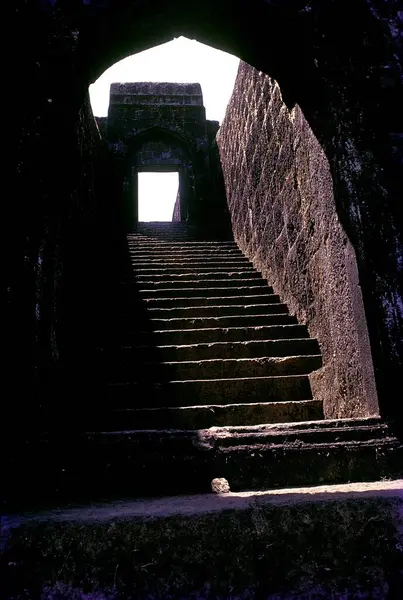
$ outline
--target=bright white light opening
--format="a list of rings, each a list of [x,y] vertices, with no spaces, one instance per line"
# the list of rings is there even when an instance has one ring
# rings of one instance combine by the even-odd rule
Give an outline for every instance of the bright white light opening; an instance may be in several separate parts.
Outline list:
[[[106,116],[108,110],[110,86],[112,82],[138,82],[142,81],[159,82],[197,82],[201,84],[206,112],[206,119],[222,121],[232,92],[239,64],[239,58],[196,41],[182,37],[128,57],[116,63],[104,72],[89,88],[90,98],[93,111],[96,116]]]
[[[178,172],[159,173],[153,172],[138,172],[138,219],[140,222],[161,221],[172,221],[173,212],[179,186],[179,176]]]

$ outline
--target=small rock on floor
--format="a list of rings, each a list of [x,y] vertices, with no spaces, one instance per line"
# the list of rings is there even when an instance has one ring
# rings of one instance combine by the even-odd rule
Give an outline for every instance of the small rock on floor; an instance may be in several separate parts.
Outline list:
[[[214,478],[211,483],[211,487],[213,492],[218,494],[222,494],[230,492],[230,487],[228,481],[224,478]]]

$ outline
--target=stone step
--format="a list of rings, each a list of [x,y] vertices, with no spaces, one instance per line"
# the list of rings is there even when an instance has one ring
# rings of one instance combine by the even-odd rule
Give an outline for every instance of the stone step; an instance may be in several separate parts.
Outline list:
[[[235,426],[225,426],[208,430],[203,432],[203,442],[222,448],[241,447],[246,445],[255,446],[280,443],[284,438],[284,430],[287,430],[287,442],[291,443],[314,437],[316,443],[326,443],[330,441],[344,442],[359,441],[369,441],[374,439],[374,435],[381,440],[389,437],[390,433],[386,424],[379,423],[377,424],[365,423],[359,426],[352,427],[345,423],[342,427],[336,423],[329,427],[321,427],[315,423],[305,421],[300,423],[291,423],[287,425],[281,422],[274,427],[269,424],[258,424],[254,426],[245,425]]]
[[[138,382],[129,382],[113,383],[93,390],[98,402],[104,401],[106,406],[117,408],[173,407],[217,404],[222,405],[244,403],[281,402],[313,399],[308,376],[302,375],[249,377],[158,382],[149,381],[148,373],[139,373]]]
[[[147,280],[142,278],[138,281],[122,283],[123,287],[130,289],[130,287],[144,291],[150,291],[166,289],[176,289],[195,288],[199,290],[211,288],[215,286],[226,289],[231,288],[243,287],[263,289],[273,294],[273,288],[267,285],[267,282],[261,278],[240,278],[228,277],[225,279],[221,278],[195,279],[183,277],[169,280],[165,279],[160,280],[156,279],[152,280]]]
[[[134,230],[137,231],[144,229],[151,228],[155,228],[177,229],[181,228],[186,229],[192,226],[186,221],[160,221],[138,221],[135,225]]]
[[[205,261],[209,264],[210,261],[236,261],[240,260],[244,262],[248,259],[240,253],[232,252],[219,252],[215,251],[206,253],[202,252],[196,252],[192,250],[185,252],[178,252],[171,250],[162,250],[157,252],[153,251],[143,251],[141,252],[129,251],[129,257],[131,261],[136,260],[145,262],[150,260],[163,262],[167,260],[171,261],[187,261],[189,260],[201,262]]]
[[[91,423],[97,430],[116,431],[131,429],[141,430],[146,429],[183,429],[192,430],[226,426],[255,425],[271,423],[280,423],[295,422],[319,419],[323,419],[323,411],[322,402],[318,400],[295,401],[218,405],[179,407],[132,409],[113,409],[105,413],[99,412],[96,420],[91,419]]]
[[[187,318],[183,317],[162,319],[164,318],[150,318],[147,324],[151,330],[172,329],[199,329],[204,327],[208,328],[246,326],[252,326],[298,324],[296,318],[288,314],[257,314],[255,315],[241,315],[194,317]]]
[[[169,235],[181,235],[186,236],[193,235],[193,232],[190,232],[188,228],[182,226],[170,227],[162,226],[154,225],[156,226],[144,227],[138,228],[129,235],[137,236],[142,237],[140,236]]]
[[[212,266],[182,265],[158,267],[153,265],[153,267],[136,265],[133,276],[144,275],[153,275],[157,274],[161,276],[165,276],[168,274],[197,274],[200,278],[204,272],[204,274],[210,274],[212,270]],[[234,265],[230,266],[223,266],[215,266],[214,270],[216,274],[226,274],[233,273],[234,275],[240,273],[254,273],[254,267],[249,265],[239,266]]]
[[[184,232],[186,233],[194,228],[189,227],[188,223],[184,222],[168,222],[156,221],[154,222],[138,222],[134,228],[132,233],[140,234],[150,232],[165,232],[167,233]]]
[[[165,240],[154,238],[151,240],[127,240],[127,249],[130,251],[137,250],[142,252],[155,251],[161,252],[165,251],[168,252],[172,251],[177,252],[229,252],[239,250],[239,247],[233,242],[209,242],[185,241]]]
[[[157,237],[148,239],[128,240],[123,246],[130,252],[141,252],[145,253],[152,252],[162,252],[164,251],[176,253],[183,253],[187,254],[193,252],[200,253],[204,255],[228,253],[242,256],[244,255],[237,244],[233,242],[204,242],[188,239],[168,239]]]
[[[152,227],[153,228],[145,228],[136,232],[130,235],[133,237],[141,238],[170,237],[182,237],[186,239],[188,238],[191,239],[195,237],[194,235],[185,228],[180,228],[172,229]]]
[[[159,268],[163,269],[168,268],[171,266],[178,266],[182,268],[190,267],[191,268],[207,268],[214,269],[217,267],[225,268],[230,271],[232,268],[253,267],[252,263],[246,259],[239,258],[235,259],[212,259],[209,261],[205,259],[192,259],[165,259],[154,259],[141,260],[131,259],[131,264],[134,270],[148,268]]]
[[[296,338],[307,337],[308,333],[305,325],[296,324],[296,320],[289,322],[288,318],[286,323],[260,326],[213,327],[180,329],[172,329],[148,331],[139,331],[133,322],[127,321],[119,323],[120,327],[115,333],[117,339],[122,343],[131,341],[137,345],[144,344],[149,346],[168,345],[210,344],[214,343],[237,342],[243,343],[260,340],[288,340],[292,341]]]
[[[152,226],[137,228],[131,235],[143,236],[166,235],[181,235],[185,236],[192,235],[188,228],[181,226],[172,227],[160,226],[156,225]]]
[[[214,297],[222,298],[227,297],[232,297],[240,299],[255,296],[268,299],[267,302],[280,302],[279,296],[272,293],[272,290],[267,285],[255,286],[249,286],[227,287],[223,286],[209,287],[167,288],[161,289],[157,288],[146,290],[141,284],[138,289],[130,288],[126,290],[129,294],[134,291],[140,298],[146,302],[152,299],[162,301],[189,299],[193,301],[197,298],[208,300],[214,299]],[[126,291],[125,287],[122,291]]]
[[[262,279],[261,274],[253,270],[229,272],[217,271],[198,272],[194,270],[191,272],[187,272],[162,274],[157,272],[149,275],[145,274],[133,274],[132,278],[121,282],[122,286],[131,285],[150,284],[162,282],[166,282],[168,287],[175,282],[183,283],[183,287],[188,285],[191,287],[198,284],[210,287],[209,282],[215,281],[221,287],[221,281],[227,286],[232,286],[232,281],[241,282],[246,281],[244,285],[250,286],[252,281],[256,281],[260,285],[263,281],[266,285],[266,280]]]
[[[171,226],[157,224],[144,226],[139,226],[128,235],[146,236],[175,235],[181,235],[189,237],[196,237],[201,240],[203,232],[192,227],[184,225],[174,223],[169,225]]]
[[[209,309],[215,308],[219,311],[222,307],[223,312],[220,314],[237,314],[232,311],[238,306],[242,315],[250,307],[254,313],[260,305],[262,312],[267,313],[288,313],[287,305],[278,301],[278,298],[273,295],[253,295],[251,296],[244,296],[214,297],[210,298],[208,297],[194,298],[190,297],[166,298],[149,298],[141,301],[137,299],[132,302],[126,302],[128,309],[133,311],[133,304],[138,303],[150,311],[150,316],[155,316],[157,310],[165,311],[170,310],[172,311],[186,309],[190,310],[198,308]],[[232,307],[231,313],[225,312],[229,308]]]
[[[179,306],[173,307],[153,307],[147,308],[147,316],[151,319],[193,318],[208,317],[216,317],[254,315],[261,315],[286,314],[288,310],[287,305],[282,303],[271,303],[263,304],[264,298],[261,302],[258,297],[251,297],[248,304],[209,304],[201,302],[197,305],[193,306],[192,299],[178,299]],[[219,299],[211,299],[219,301],[226,302],[227,298]],[[245,302],[248,299],[244,298]]]
[[[137,243],[128,241],[127,246],[130,253],[141,253],[146,254],[153,253],[159,254],[165,251],[175,254],[190,254],[195,253],[207,256],[218,254],[217,255],[225,254],[245,256],[244,255],[240,248],[236,245],[219,245],[219,244],[207,246],[202,245],[196,246],[188,247],[175,243],[170,244],[168,248],[166,243],[162,248],[158,243],[154,244]]]
[[[145,242],[157,242],[159,241],[167,243],[178,243],[201,242],[200,238],[198,238],[192,235],[188,235],[184,233],[171,233],[157,232],[153,233],[152,232],[142,235],[137,235],[138,241]]]
[[[245,257],[239,248],[192,248],[193,249],[173,248],[168,249],[166,248],[153,248],[145,249],[142,244],[140,248],[135,248],[129,246],[129,254],[131,257],[142,258],[146,259],[150,257],[155,258],[160,258],[164,259],[166,256],[170,256],[174,258],[181,257],[188,258],[186,257],[210,258],[214,257],[223,258]]]
[[[186,361],[212,359],[247,358],[272,357],[319,354],[319,345],[316,339],[308,338],[299,338],[295,339],[258,340],[235,342],[219,342],[184,345],[146,346],[118,347],[113,349],[113,353],[118,361],[136,360],[155,361]],[[107,349],[102,348],[97,351],[108,353]]]
[[[177,288],[161,288],[145,289],[142,285],[139,287],[135,286],[127,288],[125,286],[122,291],[121,300],[130,303],[134,301],[143,302],[146,307],[154,305],[157,306],[174,306],[178,304],[188,304],[193,302],[197,305],[220,303],[224,304],[233,303],[243,304],[250,301],[254,303],[258,302],[273,303],[277,303],[281,301],[278,295],[273,294],[272,289],[267,286],[259,286],[231,287],[227,288],[223,287]]]
[[[184,232],[176,232],[152,231],[142,233],[135,236],[140,241],[151,242],[156,241],[160,241],[169,243],[172,242],[186,243],[187,242],[204,242],[197,236]]]
[[[127,259],[131,261],[136,260],[153,260],[163,262],[167,257],[171,260],[196,260],[199,262],[206,260],[208,264],[212,261],[240,261],[247,262],[247,257],[234,251],[220,251],[202,252],[199,250],[190,249],[186,251],[179,252],[174,249],[165,247],[158,250],[158,252],[152,249],[145,249],[142,247],[141,253],[129,249],[126,254]]]
[[[242,447],[248,445],[254,450],[265,445],[300,442],[321,444],[332,442],[367,442],[376,439],[380,441],[389,440],[393,437],[386,423],[380,422],[379,417],[374,416],[369,418],[353,419],[305,420],[300,422],[274,423],[266,423],[254,425],[226,426],[213,427],[195,430],[191,428],[158,428],[105,431],[87,431],[87,435],[100,438],[105,434],[110,439],[119,438],[122,434],[134,443],[144,447],[157,445],[164,437],[168,446],[175,440],[179,443],[189,443],[197,448],[227,452],[229,449]],[[280,408],[279,404],[273,405],[276,409]],[[218,408],[233,408],[230,406]],[[193,407],[183,409],[188,411]],[[157,408],[150,411],[157,412]]]
[[[18,455],[18,446],[10,452],[10,467],[2,476],[6,501],[14,506],[25,499],[25,506],[42,499],[48,502],[79,502],[113,496],[114,498],[155,496],[168,494],[210,492],[212,478],[219,477],[227,479],[232,491],[258,490],[316,484],[379,480],[383,477],[401,476],[403,465],[402,446],[385,428],[375,424],[367,424],[365,419],[347,419],[269,425],[253,427],[239,429],[235,427],[190,430],[140,430],[109,432],[89,432],[81,434],[61,431],[54,435],[34,442],[26,441],[24,455]],[[29,494],[23,493],[31,481]]]
[[[129,247],[148,248],[154,246],[157,248],[161,248],[169,246],[171,247],[178,248],[182,246],[184,248],[204,249],[215,248],[222,249],[220,248],[239,249],[238,245],[233,241],[211,241],[189,240],[181,242],[174,241],[170,242],[156,237],[150,238],[142,237],[135,235],[137,236],[127,236],[127,243]]]
[[[188,223],[179,221],[171,222],[156,221],[154,222],[138,222],[134,228],[132,233],[139,233],[151,231],[155,231],[160,232],[160,231],[169,232],[176,232],[180,231],[182,232],[186,232],[190,229]]]
[[[192,261],[193,262],[205,262],[208,264],[219,261],[232,261],[249,262],[249,260],[246,256],[234,251],[217,251],[205,252],[190,250],[186,252],[178,252],[174,250],[163,249],[157,252],[155,251],[147,251],[137,252],[129,250],[127,255],[130,261],[146,261],[164,262],[166,261],[173,262],[177,261],[182,262]]]
[[[136,381],[145,377],[154,382],[164,381],[225,379],[297,375],[308,374],[322,366],[321,355],[310,355],[279,357],[241,358],[227,359],[207,359],[196,361],[152,362],[148,363],[130,360],[130,356],[126,356],[125,362],[119,355],[119,360],[109,360],[106,354],[101,354],[97,366],[107,381],[126,382]]]
[[[183,230],[169,231],[161,229],[150,229],[146,231],[135,233],[127,237],[128,239],[153,240],[179,239],[181,241],[191,241],[204,242],[208,241],[215,242],[219,242],[234,241],[227,238],[220,238],[217,236],[208,236],[208,239],[203,237],[198,233]]]

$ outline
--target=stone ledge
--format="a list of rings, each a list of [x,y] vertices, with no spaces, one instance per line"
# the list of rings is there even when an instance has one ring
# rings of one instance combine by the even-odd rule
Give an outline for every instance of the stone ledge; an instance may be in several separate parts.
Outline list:
[[[2,519],[2,562],[5,599],[40,598],[44,600],[111,600],[135,599],[251,600],[256,598],[268,600],[382,599],[397,600],[403,583],[403,480],[285,489],[274,491],[231,493],[217,496],[212,494],[126,502],[115,502],[48,512],[26,514]]]

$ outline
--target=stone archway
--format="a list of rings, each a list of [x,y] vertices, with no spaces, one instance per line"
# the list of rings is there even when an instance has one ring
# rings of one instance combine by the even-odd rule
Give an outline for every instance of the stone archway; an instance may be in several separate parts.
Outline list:
[[[6,208],[9,259],[8,287],[15,306],[15,323],[25,315],[30,323],[35,305],[35,276],[43,239],[50,240],[50,261],[61,266],[48,276],[62,278],[63,268],[70,261],[69,242],[80,231],[84,238],[99,212],[91,177],[99,182],[98,158],[86,93],[87,85],[115,60],[183,34],[231,52],[277,80],[288,107],[298,103],[327,156],[332,172],[337,212],[356,253],[382,414],[389,418],[397,418],[400,410],[389,390],[400,385],[402,362],[402,319],[400,314],[402,231],[397,218],[402,186],[402,125],[399,118],[402,101],[402,57],[401,16],[395,4],[361,0],[352,7],[350,2],[255,1],[248,3],[210,0],[196,7],[183,1],[134,3],[124,0],[89,1],[83,2],[54,2],[21,3],[15,13],[17,38],[20,46],[14,70],[24,88],[30,90],[29,103],[22,92],[14,96],[11,109],[17,129],[15,193],[20,201]],[[91,244],[87,237],[77,252],[74,265],[91,264]],[[27,326],[20,336],[14,332],[16,355],[23,339],[27,348],[32,348]],[[61,344],[51,331],[46,341],[55,357]],[[45,304],[62,307],[64,300],[53,297],[51,290]],[[33,363],[28,351],[23,364]],[[75,285],[71,279],[66,289]]]
[[[195,177],[192,157],[189,149],[176,137],[166,131],[152,129],[134,138],[129,150],[126,164],[124,181],[127,192],[125,196],[125,206],[129,208],[127,221],[129,230],[138,222],[138,172],[178,172],[179,178],[179,188],[178,193],[180,221],[187,221],[191,215],[196,199]]]

